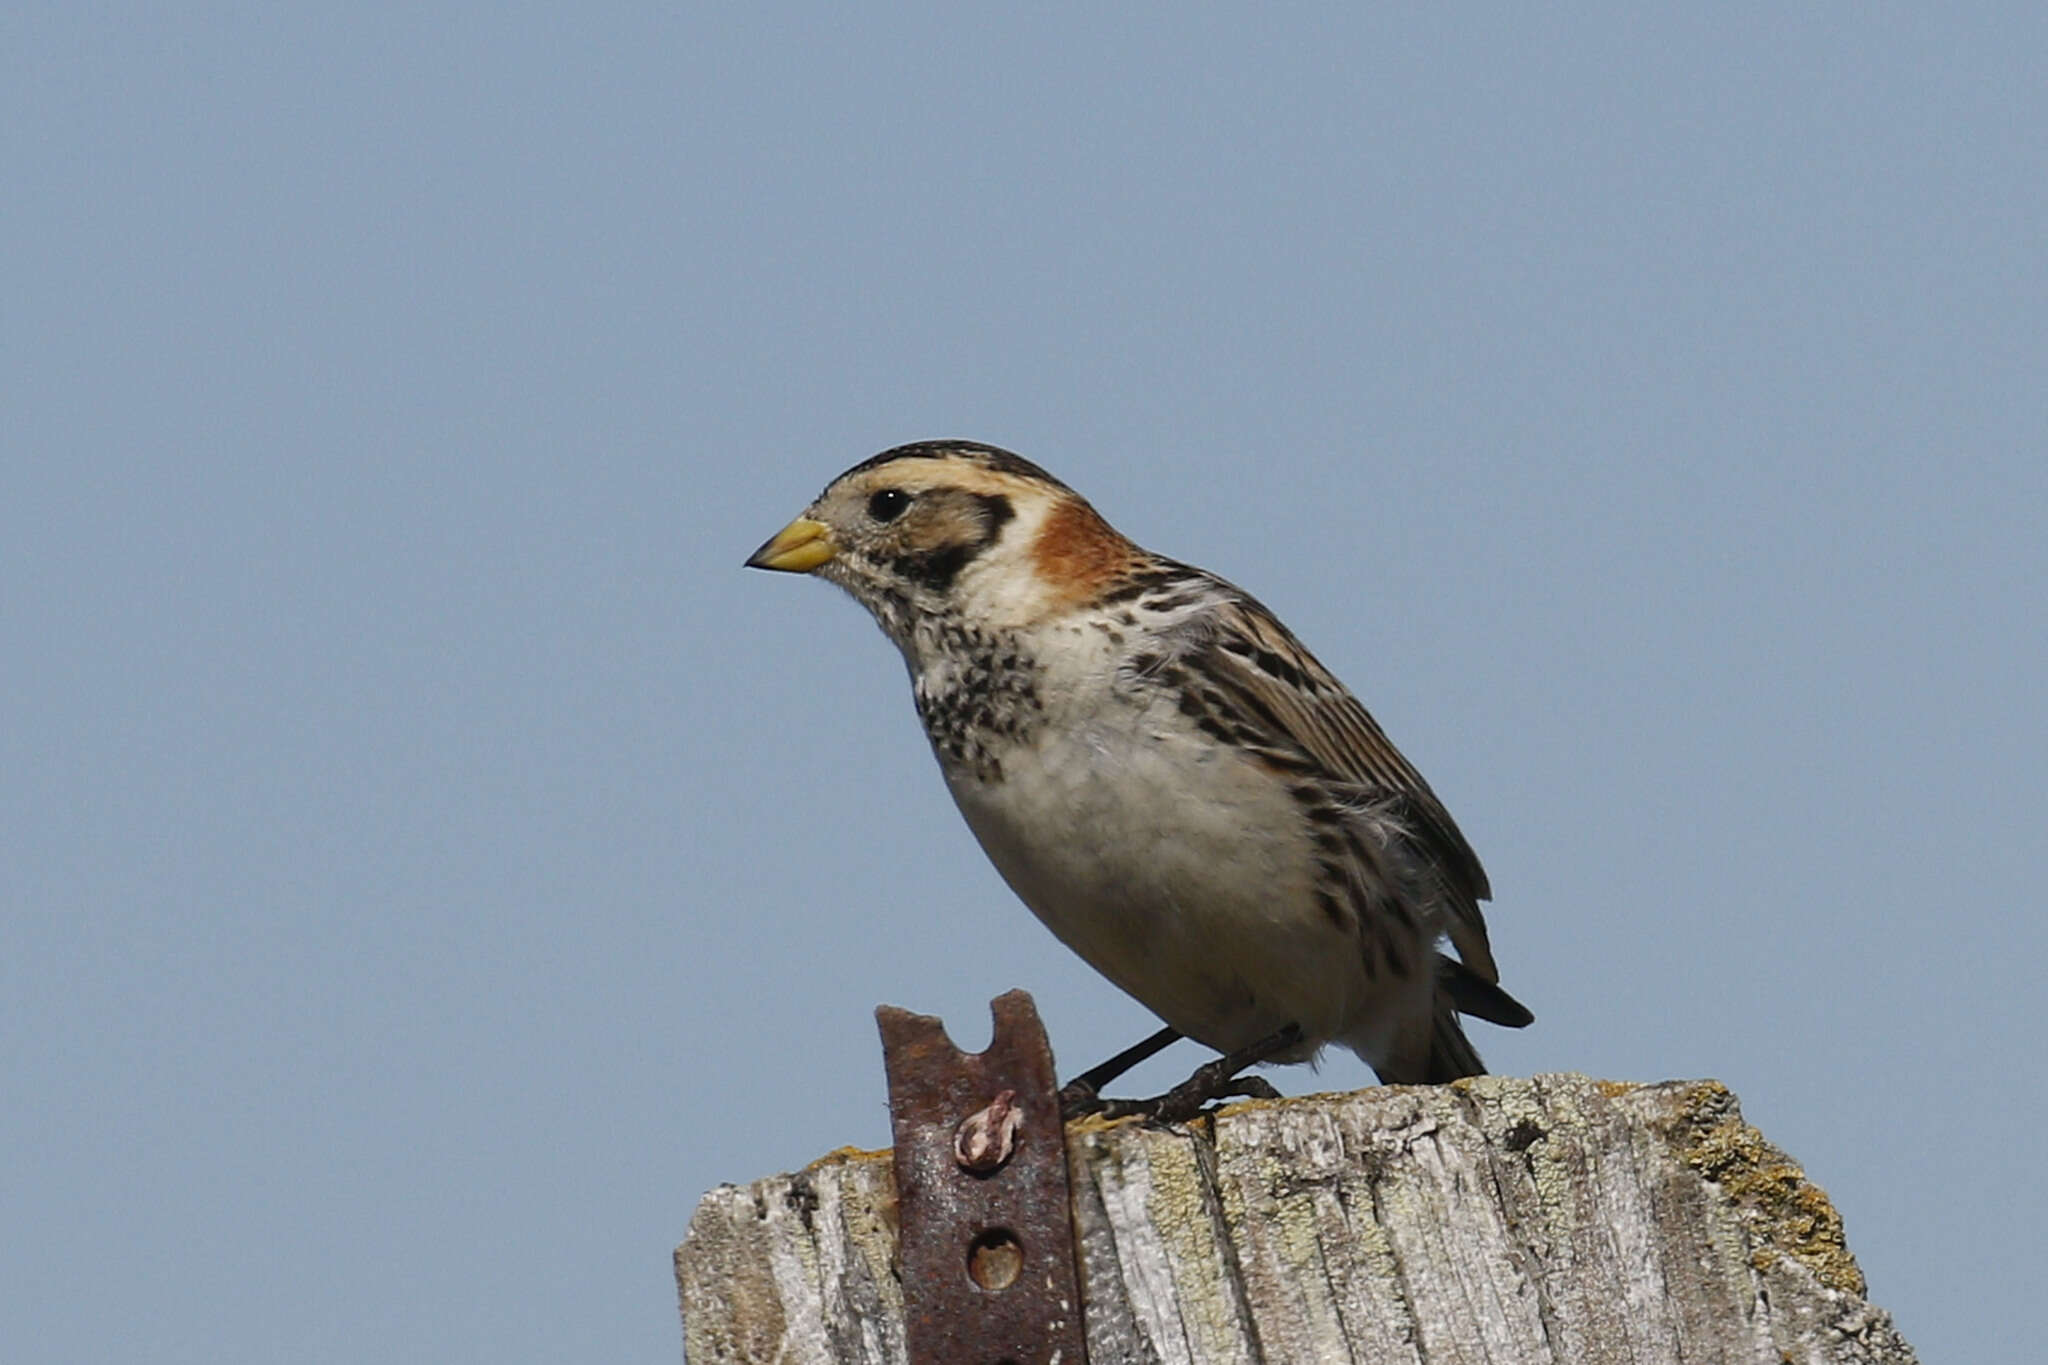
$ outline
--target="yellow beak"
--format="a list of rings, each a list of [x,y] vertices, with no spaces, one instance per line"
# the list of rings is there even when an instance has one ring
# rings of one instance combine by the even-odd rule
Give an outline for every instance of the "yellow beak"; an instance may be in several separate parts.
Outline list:
[[[764,544],[746,561],[746,566],[779,571],[808,573],[835,557],[837,549],[825,524],[800,516]]]

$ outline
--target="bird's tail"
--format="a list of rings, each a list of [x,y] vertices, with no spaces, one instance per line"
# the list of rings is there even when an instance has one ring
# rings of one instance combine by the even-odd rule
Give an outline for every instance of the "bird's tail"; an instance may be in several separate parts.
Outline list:
[[[1463,1030],[1459,1016],[1464,1013],[1504,1027],[1520,1028],[1534,1021],[1532,1012],[1502,989],[1452,957],[1439,954],[1437,960],[1437,977],[1426,1054],[1419,1038],[1386,1066],[1377,1068],[1383,1082],[1393,1084],[1442,1084],[1464,1077],[1486,1074],[1483,1062]]]
[[[1440,1006],[1446,1002],[1457,1013],[1467,1014],[1504,1027],[1521,1028],[1533,1022],[1534,1016],[1527,1008],[1496,984],[1455,958],[1439,953],[1436,962],[1438,1001]]]
[[[1448,1000],[1440,996],[1436,1004],[1426,1070],[1422,1084],[1442,1084],[1464,1077],[1486,1074],[1483,1061],[1463,1031],[1458,1013]]]

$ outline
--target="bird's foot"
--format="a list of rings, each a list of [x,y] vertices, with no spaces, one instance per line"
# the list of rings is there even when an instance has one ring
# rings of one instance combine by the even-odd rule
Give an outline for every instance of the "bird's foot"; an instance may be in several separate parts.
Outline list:
[[[1163,1094],[1145,1099],[1129,1100],[1113,1099],[1097,1101],[1095,1112],[1109,1119],[1136,1117],[1159,1123],[1184,1123],[1199,1116],[1210,1103],[1233,1098],[1281,1099],[1280,1092],[1262,1077],[1236,1076],[1215,1080],[1193,1077]]]
[[[1071,1081],[1059,1091],[1057,1096],[1063,1120],[1070,1121],[1102,1112],[1112,1102],[1104,1099],[1085,1076]]]
[[[1254,1044],[1203,1064],[1185,1081],[1163,1094],[1140,1100],[1104,1099],[1090,1073],[1077,1078],[1059,1092],[1063,1118],[1070,1119],[1097,1114],[1110,1119],[1140,1117],[1160,1123],[1183,1123],[1197,1116],[1213,1101],[1234,1098],[1279,1099],[1282,1095],[1265,1079],[1239,1073],[1300,1042],[1301,1030],[1292,1024]]]

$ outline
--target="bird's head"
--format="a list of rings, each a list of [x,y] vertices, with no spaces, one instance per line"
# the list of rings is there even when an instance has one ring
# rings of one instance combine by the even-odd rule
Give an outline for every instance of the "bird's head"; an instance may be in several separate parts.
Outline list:
[[[1085,600],[1128,567],[1138,552],[1071,489],[1032,463],[1000,449],[965,441],[935,441],[897,447],[856,465],[832,481],[816,501],[746,560],[748,567],[815,574],[846,588],[901,645],[922,618],[953,617],[994,629],[1025,627]]]

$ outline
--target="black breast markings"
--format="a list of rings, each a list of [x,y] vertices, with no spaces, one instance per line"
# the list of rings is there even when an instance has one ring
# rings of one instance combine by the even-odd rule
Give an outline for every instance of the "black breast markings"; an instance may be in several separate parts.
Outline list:
[[[1029,740],[1043,719],[1044,705],[1038,689],[1039,669],[1014,638],[1000,637],[956,621],[935,624],[937,655],[951,663],[936,686],[928,675],[919,677],[914,690],[918,712],[934,749],[951,765],[967,766],[983,782],[1000,782],[1003,777],[999,753],[1008,746]]]

